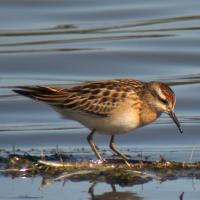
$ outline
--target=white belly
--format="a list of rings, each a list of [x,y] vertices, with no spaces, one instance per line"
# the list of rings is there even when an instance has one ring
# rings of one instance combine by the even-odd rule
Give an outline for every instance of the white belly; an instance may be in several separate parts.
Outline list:
[[[98,132],[102,134],[110,134],[108,135],[117,134],[121,134],[129,132],[135,129],[139,126],[139,121],[137,117],[133,112],[124,112],[120,114],[112,115],[108,117],[100,117],[95,115],[91,115],[86,113],[79,112],[66,110],[62,110],[62,113],[60,110],[59,112],[63,117],[69,119],[74,120],[79,122],[91,130],[95,129]]]

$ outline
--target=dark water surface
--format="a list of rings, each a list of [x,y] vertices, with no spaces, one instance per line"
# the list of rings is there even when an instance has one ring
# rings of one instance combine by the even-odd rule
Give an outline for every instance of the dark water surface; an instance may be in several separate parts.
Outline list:
[[[165,1],[153,0],[149,1],[119,0],[59,0],[55,1],[51,0],[0,0],[0,7],[0,134],[0,149],[12,149],[12,145],[23,150],[28,150],[32,148],[41,149],[52,149],[57,145],[65,151],[70,151],[74,148],[83,148],[89,149],[85,139],[89,131],[77,123],[61,119],[48,106],[14,94],[12,88],[19,85],[67,85],[76,84],[86,80],[91,80],[121,78],[134,78],[146,81],[153,80],[160,80],[170,84],[177,95],[177,104],[176,109],[177,115],[181,122],[184,134],[180,135],[177,129],[168,116],[164,115],[155,123],[141,129],[132,134],[118,137],[116,141],[119,147],[134,157],[139,151],[153,159],[158,159],[161,153],[168,159],[182,161],[200,161],[200,109],[199,105],[200,97],[200,1],[172,0]],[[102,183],[98,185],[96,197],[91,197],[87,192],[90,182],[74,183],[68,182],[62,190],[62,184],[58,183],[46,189],[42,192],[38,190],[41,181],[39,177],[34,179],[24,178],[11,180],[10,178],[0,177],[0,199],[54,199],[52,193],[59,199],[64,199],[73,194],[73,199],[109,199],[108,195],[117,195],[117,199],[179,199],[180,192],[185,192],[185,199],[198,199],[200,194],[199,181],[194,182],[190,179],[182,179],[166,182],[162,184],[154,181],[143,186],[117,188],[117,193],[113,194],[110,186]],[[95,139],[100,147],[107,148],[108,138],[104,136],[96,136]]]

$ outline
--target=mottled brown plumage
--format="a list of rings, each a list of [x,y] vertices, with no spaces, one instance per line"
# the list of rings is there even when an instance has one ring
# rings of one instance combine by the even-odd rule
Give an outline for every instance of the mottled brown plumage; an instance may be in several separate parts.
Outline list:
[[[88,82],[79,86],[76,86],[71,88],[67,87],[63,88],[57,88],[44,86],[22,87],[18,88],[21,90],[15,90],[15,92],[20,93],[20,91],[22,95],[28,96],[34,99],[42,101],[54,106],[61,107],[64,109],[68,109],[77,110],[97,115],[102,116],[108,116],[120,103],[129,98],[133,100],[138,98],[139,93],[143,93],[142,92],[145,86],[145,83],[139,81],[133,80],[111,80],[113,81],[108,81]]]
[[[96,148],[96,146],[93,142],[92,137],[95,131],[101,132],[106,134],[111,135],[110,148],[124,159],[126,163],[128,158],[117,149],[114,145],[114,135],[129,132],[140,127],[148,124],[156,120],[160,116],[163,111],[169,114],[176,124],[181,132],[182,132],[180,125],[173,111],[176,100],[174,92],[164,83],[154,81],[149,83],[131,79],[118,79],[120,80],[97,81],[84,83],[78,86],[58,88],[58,87],[39,86],[25,87],[20,87],[14,91],[22,95],[27,96],[36,100],[42,101],[47,103],[53,107],[65,118],[71,119],[79,122],[90,129],[92,131],[87,138],[90,145],[99,160],[101,157]]]

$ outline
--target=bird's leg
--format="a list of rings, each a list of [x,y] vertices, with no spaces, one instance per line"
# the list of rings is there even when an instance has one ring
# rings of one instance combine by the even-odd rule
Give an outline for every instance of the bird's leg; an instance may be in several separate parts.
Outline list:
[[[115,153],[121,157],[122,157],[122,158],[127,165],[130,166],[129,162],[128,161],[128,157],[121,152],[120,151],[116,146],[114,143],[114,135],[112,135],[110,141],[110,147]]]
[[[116,188],[114,184],[111,184],[111,187],[113,191],[111,192],[116,192]]]
[[[93,136],[96,130],[94,130],[96,129],[92,130],[90,134],[88,135],[87,140],[89,144],[91,147],[91,148],[95,154],[98,160],[104,161],[103,160],[99,152],[98,152],[96,144],[93,142]]]
[[[94,193],[94,189],[97,183],[95,180],[95,183],[94,181],[88,190],[88,194],[89,192],[93,198],[95,197]]]

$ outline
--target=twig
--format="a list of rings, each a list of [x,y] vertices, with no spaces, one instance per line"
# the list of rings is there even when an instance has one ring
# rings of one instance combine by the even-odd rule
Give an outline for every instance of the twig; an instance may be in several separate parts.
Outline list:
[[[183,200],[184,192],[182,192],[179,197],[180,200]]]
[[[91,173],[94,173],[94,170],[82,170],[80,171],[79,171],[71,173],[65,173],[62,175],[54,179],[54,181],[59,181],[63,179],[69,178],[76,175],[82,175],[87,174],[87,175]]]
[[[43,160],[39,160],[38,163],[44,165],[51,167],[72,167],[73,165],[74,164],[64,163],[59,163],[48,161]]]
[[[193,157],[194,152],[196,147],[196,145],[193,145],[192,151],[189,158],[189,162],[191,162]]]

